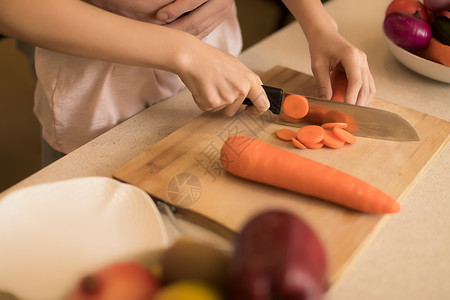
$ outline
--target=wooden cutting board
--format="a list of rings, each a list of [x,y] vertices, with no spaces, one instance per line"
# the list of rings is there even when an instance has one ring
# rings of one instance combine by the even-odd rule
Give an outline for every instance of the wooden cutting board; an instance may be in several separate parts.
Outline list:
[[[330,262],[330,282],[335,281],[351,260],[375,234],[389,216],[362,214],[313,198],[237,178],[225,172],[219,164],[219,153],[224,141],[228,136],[237,134],[251,136],[339,169],[362,179],[378,187],[395,198],[401,203],[426,167],[443,148],[449,139],[450,123],[417,111],[412,110],[375,97],[370,106],[394,112],[402,116],[415,127],[421,139],[420,141],[400,142],[363,138],[359,138],[356,144],[336,150],[324,148],[319,150],[301,150],[294,148],[291,143],[281,141],[275,137],[276,130],[284,126],[271,123],[270,113],[255,118],[244,111],[231,118],[211,113],[204,113],[152,147],[116,171],[113,175],[117,179],[134,185],[167,202],[184,208],[193,215],[201,214],[237,232],[251,216],[269,208],[279,208],[288,210],[307,220],[322,238],[329,252]],[[286,92],[315,95],[316,88],[314,79],[310,76],[278,65],[262,75],[264,84],[281,87]]]

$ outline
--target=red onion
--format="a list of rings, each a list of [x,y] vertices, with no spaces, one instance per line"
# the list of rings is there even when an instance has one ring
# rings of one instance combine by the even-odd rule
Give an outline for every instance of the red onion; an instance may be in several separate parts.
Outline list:
[[[403,12],[397,11],[391,13],[385,17],[384,24],[384,31],[386,35],[392,42],[401,47],[409,50],[413,50],[425,48],[429,43],[432,36],[431,28],[427,22],[413,15]]]

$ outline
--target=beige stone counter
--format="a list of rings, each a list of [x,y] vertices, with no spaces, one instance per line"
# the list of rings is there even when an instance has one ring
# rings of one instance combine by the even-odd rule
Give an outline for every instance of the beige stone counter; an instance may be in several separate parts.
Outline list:
[[[450,149],[448,144],[438,158],[428,166],[403,202],[401,213],[391,217],[379,233],[349,266],[347,271],[329,293],[329,299],[361,300],[380,299],[448,299],[450,292],[448,281],[450,274]],[[339,25],[340,33],[367,53],[371,69],[377,85],[377,96],[399,104],[450,121],[450,85],[431,80],[414,73],[397,62],[389,52],[382,34],[381,26],[388,0],[332,0],[326,7]],[[194,104],[189,93],[184,91],[179,94],[148,109],[4,192],[1,196],[18,188],[34,184],[84,176],[111,176],[112,172],[187,122],[201,113]],[[241,59],[255,72],[263,72],[275,65],[282,65],[311,74],[307,43],[298,25],[292,24],[254,46],[241,55]]]

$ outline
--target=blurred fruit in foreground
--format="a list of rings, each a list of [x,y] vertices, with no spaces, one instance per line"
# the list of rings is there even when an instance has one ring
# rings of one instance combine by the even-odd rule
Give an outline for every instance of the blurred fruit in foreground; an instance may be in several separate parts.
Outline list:
[[[325,249],[317,235],[305,222],[296,216],[287,212],[274,210],[259,214],[248,222],[237,237],[234,256],[231,263],[232,286],[231,299],[254,300],[285,299],[322,299],[326,284],[327,262]]]
[[[120,262],[106,267],[83,278],[76,287],[70,294],[67,300],[147,300],[152,299],[161,286],[158,281],[149,271],[149,270],[140,264],[133,262]]]
[[[229,257],[222,251],[197,242],[187,238],[183,238],[178,240],[169,248],[163,253],[161,258],[162,278],[164,283],[168,283],[180,280],[194,280],[206,282],[217,287],[222,288],[227,284],[228,276],[227,272],[229,268]]]
[[[221,300],[223,299],[220,293],[215,289],[209,285],[203,282],[195,281],[182,280],[171,284],[164,286],[156,295],[152,300]]]

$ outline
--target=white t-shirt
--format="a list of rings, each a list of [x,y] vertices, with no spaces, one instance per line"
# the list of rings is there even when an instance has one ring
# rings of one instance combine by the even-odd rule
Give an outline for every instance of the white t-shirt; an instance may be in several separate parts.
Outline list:
[[[41,124],[43,137],[54,149],[67,154],[155,103],[178,92],[184,85],[177,75],[159,70],[112,63],[67,55],[37,48],[35,56],[35,66],[38,79],[35,94],[34,112]],[[205,42],[237,57],[242,48],[242,37],[235,10],[229,17],[204,39]]]

